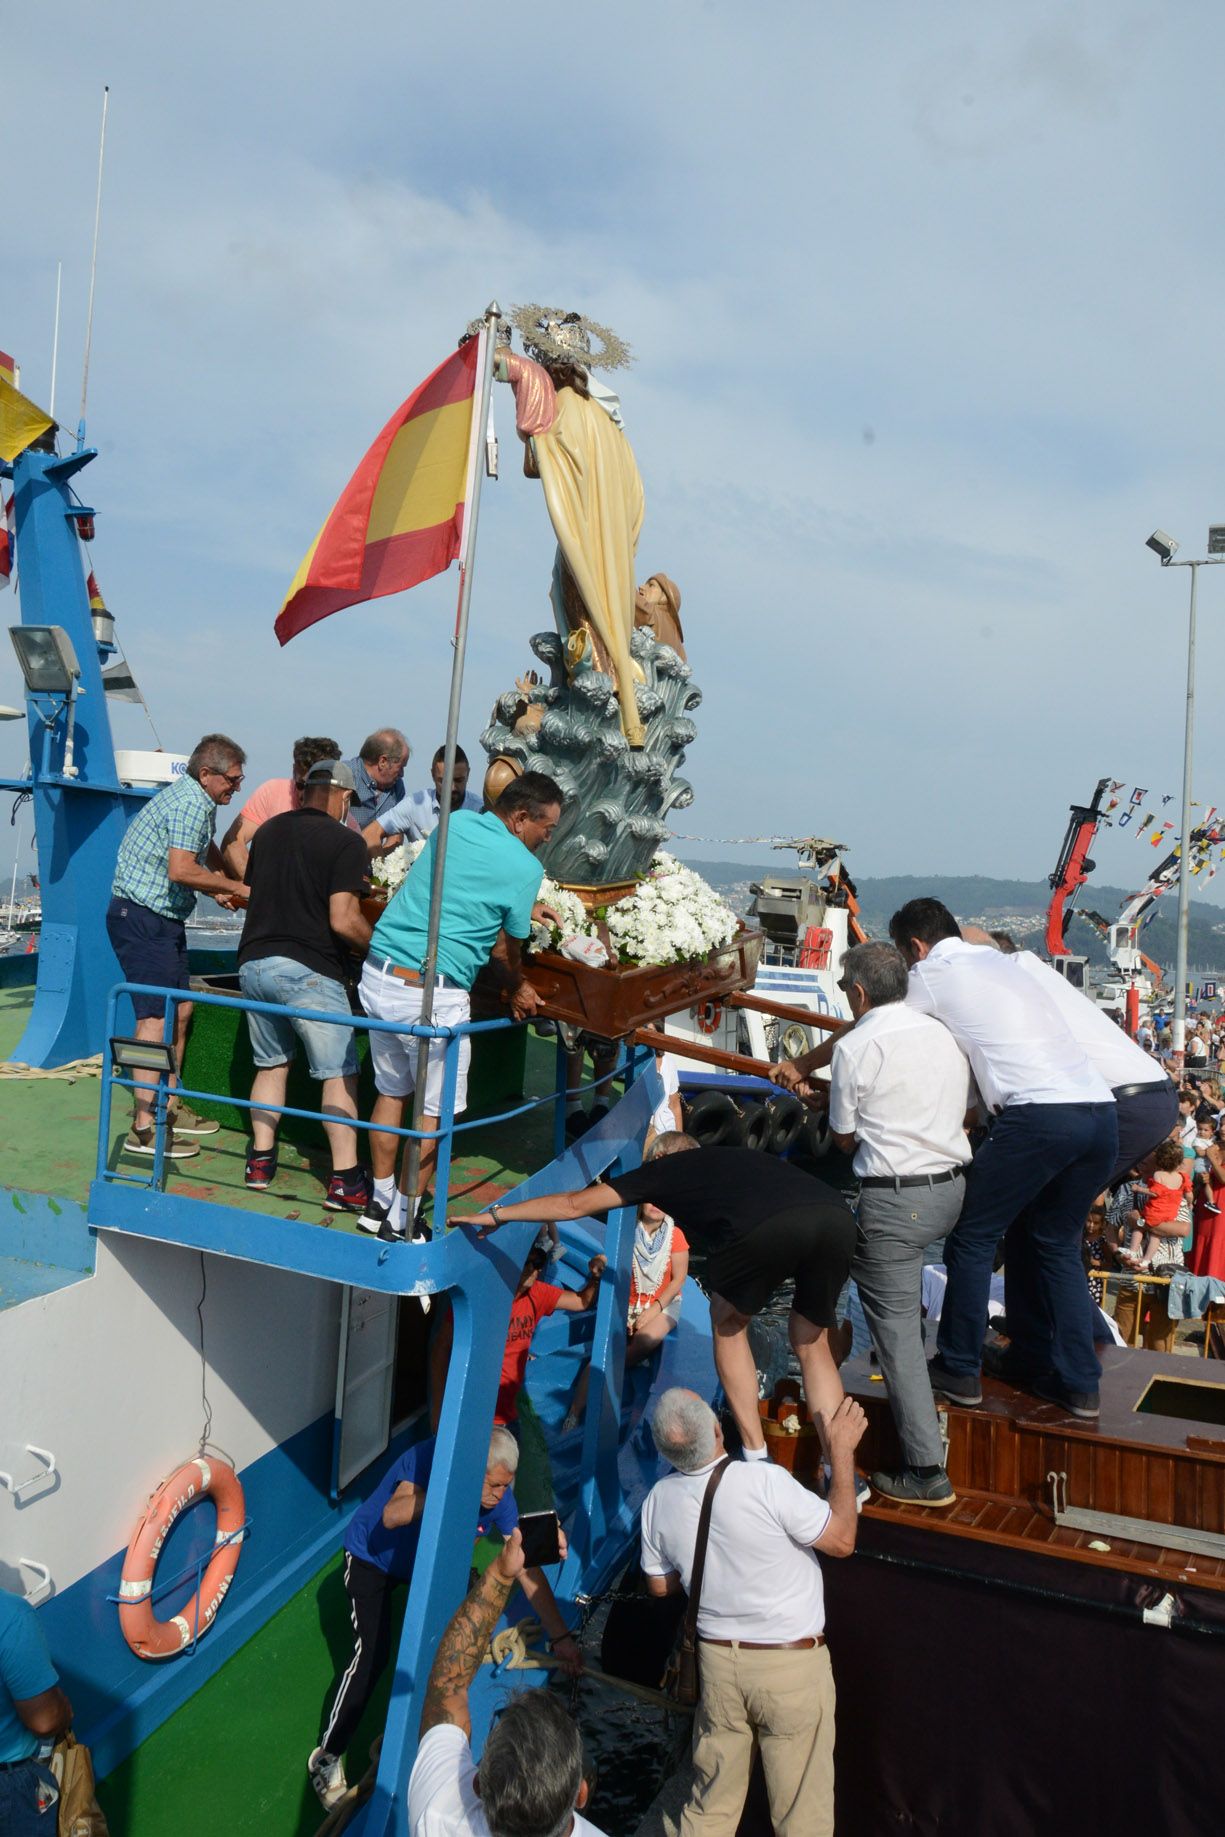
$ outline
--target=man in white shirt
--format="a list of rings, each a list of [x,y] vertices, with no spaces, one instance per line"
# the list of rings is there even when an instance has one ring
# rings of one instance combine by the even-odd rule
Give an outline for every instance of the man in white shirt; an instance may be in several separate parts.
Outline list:
[[[703,1831],[735,1832],[747,1792],[755,1750],[760,1750],[775,1837],[833,1837],[834,1685],[825,1643],[823,1582],[816,1552],[837,1557],[853,1553],[857,1527],[853,1454],[866,1426],[864,1411],[848,1396],[831,1416],[818,1418],[832,1466],[829,1499],[821,1500],[773,1462],[731,1461],[713,1499],[697,1619],[701,1689],[693,1737],[694,1790],[680,1820],[679,1837],[699,1837]],[[689,1589],[703,1497],[725,1454],[718,1418],[694,1392],[670,1388],[660,1399],[651,1424],[656,1448],[676,1470],[652,1487],[642,1513],[642,1567],[650,1594],[661,1596]]]
[[[934,1390],[968,1407],[981,1403],[981,1368],[989,1286],[997,1243],[1005,1236],[1004,1264],[1013,1380],[1079,1418],[1098,1417],[1100,1368],[1094,1348],[1092,1304],[1080,1257],[1087,1210],[1111,1173],[1118,1155],[1117,1111],[1111,1088],[1091,1064],[1047,992],[1017,967],[1015,959],[964,941],[954,915],[937,899],[908,901],[890,920],[890,935],[911,966],[907,1002],[944,1023],[967,1056],[982,1100],[997,1115],[989,1137],[972,1164],[962,1214],[946,1245],[948,1284],[935,1359],[928,1366]]]
[[[879,1359],[905,1461],[902,1471],[872,1473],[871,1486],[891,1498],[933,1507],[950,1507],[957,1499],[944,1468],[944,1454],[923,1345],[921,1322],[922,1271],[927,1249],[945,1239],[961,1213],[971,1149],[964,1124],[973,1096],[968,1061],[947,1028],[908,1004],[907,963],[892,944],[871,941],[846,952],[839,982],[857,1024],[835,1039],[829,1117],[834,1145],[854,1155],[853,1169],[859,1181],[856,1255],[852,1270]]]
[[[439,1643],[428,1681],[417,1752],[407,1791],[411,1837],[585,1837],[602,1837],[597,1828],[580,1815],[588,1799],[581,1735],[562,1698],[540,1687],[515,1692],[486,1739],[479,1766],[472,1760],[468,1691],[486,1653],[489,1639],[524,1568],[521,1532],[515,1529],[454,1616]]]
[[[430,786],[407,795],[369,822],[363,830],[364,839],[374,855],[387,852],[402,841],[426,841],[438,826],[445,760],[445,746],[438,749],[432,761]],[[483,807],[483,798],[467,790],[470,768],[466,753],[457,745],[450,800],[451,813],[461,809],[480,811]]]

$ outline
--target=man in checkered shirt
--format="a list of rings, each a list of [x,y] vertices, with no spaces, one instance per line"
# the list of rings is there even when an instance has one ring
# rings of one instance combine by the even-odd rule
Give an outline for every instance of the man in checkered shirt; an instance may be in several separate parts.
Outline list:
[[[191,755],[183,775],[152,797],[130,824],[119,848],[106,924],[108,933],[126,981],[176,989],[189,988],[185,926],[200,893],[207,893],[229,910],[246,899],[243,885],[229,877],[213,838],[217,805],[228,805],[243,778],[244,751],[223,733],[203,736]],[[154,1151],[153,1110],[157,1083],[139,1080],[135,1089],[133,1125],[124,1144],[125,1152],[151,1157]],[[219,1126],[174,1103],[164,1152],[171,1158],[187,1158],[199,1151],[182,1136],[214,1134]],[[158,1043],[163,1035],[163,997],[133,994],[137,1038]],[[191,1002],[180,1002],[175,1009],[174,1042],[177,1065],[181,1067],[192,1010]]]

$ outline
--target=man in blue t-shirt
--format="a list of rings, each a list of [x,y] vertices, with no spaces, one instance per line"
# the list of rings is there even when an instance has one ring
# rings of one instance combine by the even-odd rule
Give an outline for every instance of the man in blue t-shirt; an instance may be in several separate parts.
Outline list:
[[[521,946],[529,937],[543,870],[535,855],[549,840],[560,817],[563,794],[552,777],[528,771],[507,785],[493,811],[456,811],[449,821],[432,1019],[435,1025],[458,1026],[470,1018],[470,990],[478,972],[491,960],[507,990],[514,1018],[526,1020],[538,1007],[536,992],[521,970]],[[437,829],[374,929],[360,985],[362,1005],[369,1016],[411,1027],[419,1021]],[[372,1110],[369,1142],[375,1201],[357,1221],[360,1226],[403,1242],[407,1232],[403,1180],[398,1199],[394,1172],[400,1138],[383,1130],[402,1126],[405,1102],[415,1089],[418,1040],[407,1033],[371,1032],[370,1047],[378,1096]],[[444,1042],[434,1041],[429,1048],[423,1129],[437,1131],[442,1105]],[[454,1113],[465,1110],[470,1038],[465,1035],[460,1046]],[[423,1200],[436,1156],[433,1143],[422,1142],[418,1190]]]
[[[0,1590],[0,1831],[7,1837],[44,1837],[43,1815],[55,1802],[56,1790],[52,1776],[36,1757],[44,1743],[52,1743],[72,1726],[72,1706],[60,1686],[36,1612],[24,1600]]]
[[[330,1809],[347,1790],[343,1761],[369,1699],[390,1657],[392,1592],[397,1585],[411,1580],[436,1442],[433,1436],[414,1445],[396,1461],[350,1522],[345,1538],[344,1580],[354,1632],[354,1652],[339,1678],[318,1744],[308,1759],[308,1773],[324,1807]],[[507,1538],[520,1521],[512,1490],[519,1459],[518,1443],[507,1428],[496,1427],[492,1433],[475,1535]],[[563,1667],[574,1676],[583,1670],[581,1651],[568,1630],[546,1577],[540,1569],[525,1569],[520,1585]]]

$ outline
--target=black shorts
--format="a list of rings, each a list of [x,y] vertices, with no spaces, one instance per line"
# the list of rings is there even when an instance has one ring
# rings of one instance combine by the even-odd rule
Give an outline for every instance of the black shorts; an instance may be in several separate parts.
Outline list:
[[[837,1301],[847,1281],[856,1244],[855,1220],[847,1207],[831,1202],[782,1211],[708,1257],[704,1276],[709,1290],[746,1316],[760,1312],[784,1283],[794,1280],[793,1310],[813,1325],[827,1328],[837,1325]]]
[[[106,928],[126,981],[183,990],[190,988],[185,929],[183,921],[168,918],[126,897],[113,896],[107,911]],[[160,1015],[164,1009],[163,997],[138,995],[130,997],[137,1020]]]

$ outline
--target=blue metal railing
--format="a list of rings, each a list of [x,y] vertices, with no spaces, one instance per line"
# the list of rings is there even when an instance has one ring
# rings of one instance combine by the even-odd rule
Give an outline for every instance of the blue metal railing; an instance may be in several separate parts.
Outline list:
[[[118,1003],[125,996],[160,997],[163,1003],[162,1043],[173,1048],[176,1009],[183,1003],[282,1017],[445,1043],[439,1131],[371,1123],[361,1118],[343,1119],[357,1130],[437,1143],[437,1155],[434,1173],[435,1216],[444,1216],[449,1199],[453,1139],[457,1134],[510,1121],[550,1104],[555,1108],[555,1149],[563,1146],[563,1104],[567,1095],[593,1090],[625,1067],[624,1047],[613,1070],[568,1090],[566,1076],[567,1055],[559,1040],[556,1089],[496,1113],[461,1121],[454,1117],[460,1047],[465,1037],[504,1031],[527,1024],[509,1017],[432,1026],[386,1021],[362,1014],[344,1015],[249,999],[241,996],[125,982],[113,986],[108,999],[106,1035],[108,1042],[117,1036]],[[100,1180],[160,1189],[164,1179],[167,1112],[171,1091],[165,1073],[157,1076],[154,1106],[154,1156],[148,1175],[129,1174],[109,1165],[113,1089],[148,1089],[151,1081],[123,1075],[112,1060],[103,1079],[95,1176]],[[234,1107],[322,1123],[337,1120],[335,1113],[271,1103],[188,1086],[179,1081],[174,1086],[175,1096],[202,1101],[224,1101]]]

